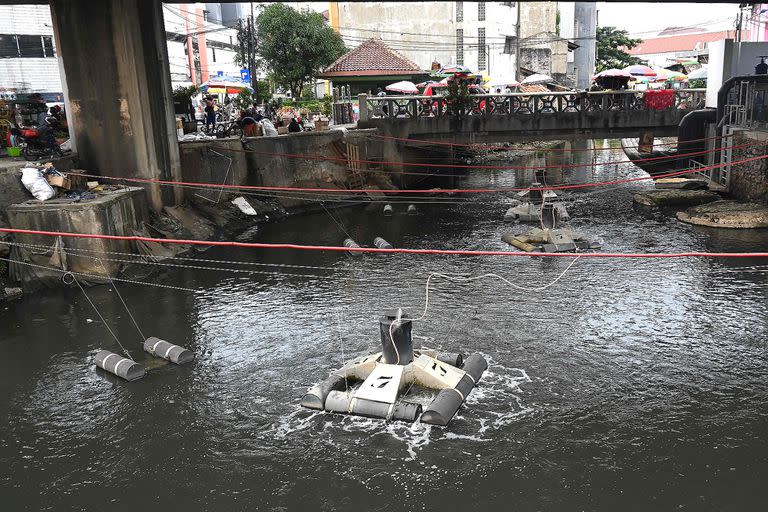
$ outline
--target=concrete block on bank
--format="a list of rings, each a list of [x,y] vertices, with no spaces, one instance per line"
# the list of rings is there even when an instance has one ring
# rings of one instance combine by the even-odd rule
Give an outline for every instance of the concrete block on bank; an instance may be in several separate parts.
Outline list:
[[[661,189],[659,190],[651,190],[635,194],[633,198],[635,203],[647,206],[692,206],[717,201],[721,197],[716,193],[706,190]]]
[[[682,221],[691,224],[711,227],[747,229],[768,227],[768,205],[753,203],[742,203],[734,201],[722,200],[690,208],[677,213],[677,218]]]

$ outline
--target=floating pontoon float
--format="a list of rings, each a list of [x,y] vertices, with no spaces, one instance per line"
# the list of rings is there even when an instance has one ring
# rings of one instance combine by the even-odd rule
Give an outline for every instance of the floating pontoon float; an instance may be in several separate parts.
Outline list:
[[[300,402],[303,407],[330,412],[391,420],[413,422],[420,418],[422,423],[444,426],[448,424],[487,368],[487,361],[477,353],[465,358],[460,354],[439,353],[428,349],[414,350],[412,338],[412,319],[398,313],[379,318],[382,351],[348,362],[341,368],[332,372],[328,378],[309,389]],[[437,396],[423,411],[420,404],[406,401],[402,398],[412,386],[438,390]]]

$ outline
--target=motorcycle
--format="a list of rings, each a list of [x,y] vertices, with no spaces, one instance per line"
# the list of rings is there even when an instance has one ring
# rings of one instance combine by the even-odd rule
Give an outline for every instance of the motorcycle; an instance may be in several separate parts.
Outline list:
[[[32,127],[13,128],[10,133],[17,136],[21,150],[21,154],[26,160],[31,161],[49,157],[59,157],[63,156],[63,152],[53,136],[53,127],[51,122],[46,121],[40,128]]]

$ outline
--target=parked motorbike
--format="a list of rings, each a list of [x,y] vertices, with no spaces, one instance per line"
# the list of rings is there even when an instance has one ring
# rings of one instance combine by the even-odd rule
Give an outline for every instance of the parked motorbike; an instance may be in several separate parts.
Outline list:
[[[61,157],[63,154],[53,135],[53,131],[55,123],[55,118],[48,118],[42,126],[36,127],[31,127],[13,128],[11,133],[18,137],[21,154],[26,160],[31,161],[37,160],[42,158]]]

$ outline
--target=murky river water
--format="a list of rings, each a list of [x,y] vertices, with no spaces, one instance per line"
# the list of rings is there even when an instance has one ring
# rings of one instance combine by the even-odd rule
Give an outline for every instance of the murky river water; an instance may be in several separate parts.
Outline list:
[[[128,384],[95,369],[90,361],[96,349],[116,347],[82,294],[77,289],[43,293],[3,306],[0,312],[0,500],[3,510],[761,510],[768,495],[768,261],[749,260],[580,260],[547,292],[525,293],[491,279],[461,285],[435,280],[426,319],[413,325],[418,342],[447,351],[480,352],[490,360],[490,368],[448,428],[408,425],[312,413],[297,406],[304,391],[347,358],[375,351],[379,343],[376,316],[396,306],[419,315],[423,307],[425,278],[431,270],[468,276],[494,271],[521,285],[534,287],[552,281],[571,261],[562,259],[366,255],[355,259],[339,254],[219,248],[196,256],[243,264],[205,264],[247,271],[238,273],[194,269],[164,268],[147,281],[195,289],[190,291],[117,284],[144,332],[195,349],[199,358],[189,367],[157,367],[144,380]],[[566,193],[573,226],[611,251],[750,251],[768,247],[768,231],[707,230],[683,224],[668,215],[631,206],[631,192],[653,186],[641,181],[612,188]],[[333,210],[333,214],[361,244],[381,235],[399,247],[509,249],[499,237],[514,227],[501,221],[509,199],[487,194],[463,204],[421,204],[419,216],[406,216],[402,204],[391,220],[380,216],[380,207]],[[346,235],[322,212],[265,226],[249,240],[336,244]],[[111,286],[90,288],[89,295],[135,355],[140,337]],[[556,177],[581,181],[643,174],[632,166],[609,166]],[[513,173],[479,171],[462,182],[468,187],[514,185]],[[618,153],[602,152],[600,158],[618,159]],[[276,263],[323,268],[263,266]]]

